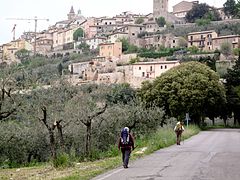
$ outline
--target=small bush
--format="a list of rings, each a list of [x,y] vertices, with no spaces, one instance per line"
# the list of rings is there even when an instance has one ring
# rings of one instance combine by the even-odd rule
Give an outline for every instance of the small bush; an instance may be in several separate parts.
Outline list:
[[[65,153],[60,153],[62,154],[57,155],[56,160],[55,158],[52,162],[54,167],[57,168],[63,168],[71,166],[72,164],[70,160],[70,159],[69,155]]]

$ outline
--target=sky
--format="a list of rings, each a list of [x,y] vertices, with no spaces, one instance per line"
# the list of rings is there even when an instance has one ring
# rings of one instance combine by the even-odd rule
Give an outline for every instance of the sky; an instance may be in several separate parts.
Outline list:
[[[46,29],[51,25],[53,25],[58,21],[67,19],[67,14],[69,13],[71,6],[73,6],[76,14],[79,8],[83,16],[88,17],[113,16],[121,13],[125,11],[128,11],[139,14],[147,14],[152,12],[153,6],[153,0],[0,0],[0,45],[9,42],[13,39],[13,35],[12,30],[15,23],[16,25],[16,39],[24,32],[29,31],[34,31],[34,20],[7,20],[10,18],[24,18],[30,19],[35,17],[43,19],[49,19],[49,21],[43,20],[39,20],[37,24],[37,31],[40,31]],[[218,7],[222,7],[226,0],[200,0],[200,4],[205,2],[212,6]],[[172,11],[172,6],[182,1],[183,0],[169,0],[169,11]]]

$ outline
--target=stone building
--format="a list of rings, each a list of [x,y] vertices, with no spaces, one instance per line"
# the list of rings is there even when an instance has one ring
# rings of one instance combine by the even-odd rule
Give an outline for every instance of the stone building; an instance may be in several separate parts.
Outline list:
[[[213,50],[217,50],[216,49],[220,50],[221,48],[221,46],[222,44],[227,42],[227,43],[231,44],[232,48],[232,49],[239,48],[240,46],[240,35],[227,35],[225,36],[221,36],[212,38],[212,42]]]
[[[213,49],[212,43],[213,39],[218,37],[218,34],[213,30],[209,30],[211,31],[207,31],[193,32],[188,34],[188,47],[192,47],[193,46],[197,47],[202,50],[207,51],[212,51]]]
[[[193,2],[186,1],[182,1],[177,4],[173,6],[173,13],[176,17],[183,18],[185,17],[189,10],[190,11],[192,9],[194,4],[198,4],[200,2],[198,1],[191,1]]]
[[[153,18],[156,19],[160,17],[164,17],[167,22],[170,22],[174,24],[183,24],[185,22],[183,18],[179,18],[177,17],[173,14],[168,12],[168,0],[153,0]]]
[[[164,16],[166,20],[167,19],[168,13],[168,0],[153,0],[153,16],[155,19],[162,16],[163,18]]]
[[[102,57],[109,58],[107,59],[112,59],[113,57],[118,58],[120,58],[122,54],[122,42],[116,42],[114,43],[105,43],[99,44],[99,55]]]

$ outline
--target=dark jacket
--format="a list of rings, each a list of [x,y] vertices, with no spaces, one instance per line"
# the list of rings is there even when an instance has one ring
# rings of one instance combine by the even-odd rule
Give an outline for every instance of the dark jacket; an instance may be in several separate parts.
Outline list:
[[[119,139],[118,146],[119,150],[120,148],[126,150],[132,150],[130,149],[134,150],[134,140],[131,134],[129,134],[129,143],[127,144],[123,144],[121,140],[121,136]]]

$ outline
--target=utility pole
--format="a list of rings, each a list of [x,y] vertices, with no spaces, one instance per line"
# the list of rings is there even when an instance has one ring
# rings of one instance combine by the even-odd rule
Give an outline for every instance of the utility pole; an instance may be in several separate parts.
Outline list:
[[[49,21],[49,19],[41,18],[37,18],[37,16],[33,17],[35,18],[7,18],[7,20],[24,20],[29,21],[33,20],[35,22],[34,35],[34,57],[36,54],[36,44],[37,30],[37,23],[40,19],[41,20]]]
[[[15,39],[15,35],[16,25],[15,23],[12,30],[13,36],[13,42]]]

